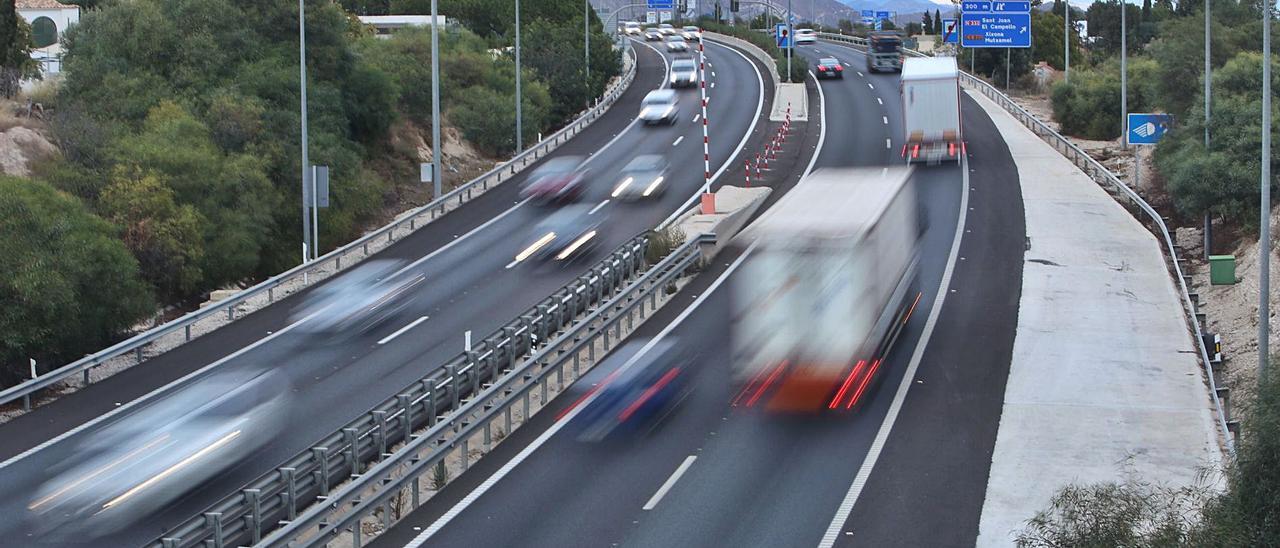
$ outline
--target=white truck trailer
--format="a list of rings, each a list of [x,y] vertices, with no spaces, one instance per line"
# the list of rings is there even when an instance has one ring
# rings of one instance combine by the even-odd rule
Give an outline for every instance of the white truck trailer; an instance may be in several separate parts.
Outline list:
[[[905,132],[905,140],[901,155],[910,163],[919,162],[934,164],[944,161],[958,161],[964,152],[957,64],[954,57],[913,58],[905,59],[902,70],[900,84]]]
[[[865,397],[891,345],[919,298],[916,283],[921,223],[910,168],[868,169],[821,169],[810,174],[741,234],[741,245],[751,245],[743,264],[731,278],[731,353],[737,396],[733,402],[737,406],[761,406],[781,412],[851,409]]]

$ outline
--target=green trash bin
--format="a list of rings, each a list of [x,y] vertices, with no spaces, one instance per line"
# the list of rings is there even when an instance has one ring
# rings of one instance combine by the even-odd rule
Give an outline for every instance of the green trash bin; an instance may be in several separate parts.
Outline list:
[[[1232,285],[1236,282],[1235,271],[1235,259],[1234,255],[1212,255],[1209,257],[1210,269],[1210,281],[1212,285]]]

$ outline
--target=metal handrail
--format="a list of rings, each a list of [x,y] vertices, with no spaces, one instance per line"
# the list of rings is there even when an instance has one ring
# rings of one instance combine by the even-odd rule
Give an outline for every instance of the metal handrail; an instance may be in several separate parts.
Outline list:
[[[326,278],[320,270],[331,265],[335,273],[342,270],[344,258],[360,249],[360,255],[356,260],[347,262],[348,266],[371,255],[368,248],[376,239],[385,237],[387,245],[396,240],[395,232],[407,225],[410,233],[447,212],[450,205],[457,207],[491,186],[511,177],[529,164],[555,149],[603,115],[629,87],[636,74],[635,52],[629,46],[625,54],[632,56],[626,72],[596,104],[579,115],[573,122],[507,161],[423,206],[411,210],[394,221],[349,243],[335,249],[313,261],[299,265],[227,298],[158,326],[32,379],[0,391],[0,406],[22,399],[24,412],[31,409],[30,395],[40,390],[48,388],[78,373],[83,375],[83,385],[90,384],[89,371],[108,361],[131,352],[135,353],[136,363],[144,361],[144,347],[180,330],[185,331],[185,343],[192,339],[192,325],[217,313],[226,313],[229,320],[235,319],[236,309],[250,299],[267,292],[269,303],[274,303],[276,288],[303,278],[303,288]],[[419,223],[420,217],[427,216],[426,223]]]
[[[1048,142],[1060,153],[1096,182],[1100,178],[1127,198],[1129,202],[1137,206],[1151,221],[1155,234],[1163,243],[1162,250],[1177,282],[1186,320],[1193,333],[1202,368],[1206,376],[1218,423],[1227,451],[1233,455],[1235,451],[1234,440],[1228,425],[1227,413],[1218,394],[1218,388],[1195,305],[1191,299],[1181,261],[1177,254],[1174,240],[1162,216],[1136,192],[1111,171],[1067,138],[1030,113],[994,86],[978,77],[959,70],[961,84],[978,90],[1003,108],[1039,137]],[[820,38],[866,46],[865,39],[827,33],[818,33]],[[903,48],[906,54],[917,57],[929,57],[924,53]]]

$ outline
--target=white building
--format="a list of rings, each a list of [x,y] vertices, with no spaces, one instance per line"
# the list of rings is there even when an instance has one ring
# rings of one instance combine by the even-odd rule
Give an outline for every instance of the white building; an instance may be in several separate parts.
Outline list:
[[[61,48],[59,41],[63,33],[71,26],[78,23],[80,15],[78,6],[59,3],[55,0],[16,0],[17,13],[30,25],[33,43],[32,57],[41,62],[43,71],[47,74],[54,74],[60,71]]]
[[[428,15],[390,15],[386,16],[357,16],[363,24],[373,27],[379,38],[389,38],[390,33],[400,28],[415,27],[430,27],[433,19]],[[442,28],[448,25],[447,18],[441,14],[437,20]]]

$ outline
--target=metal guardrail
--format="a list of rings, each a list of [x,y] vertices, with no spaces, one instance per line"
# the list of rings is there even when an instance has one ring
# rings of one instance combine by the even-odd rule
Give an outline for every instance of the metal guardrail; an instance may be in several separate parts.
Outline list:
[[[659,308],[656,294],[702,260],[701,247],[715,241],[714,234],[702,234],[680,246],[614,297],[548,343],[517,367],[510,370],[466,403],[449,420],[438,423],[413,439],[394,454],[333,494],[321,505],[316,505],[260,542],[260,546],[325,546],[341,535],[350,534],[351,546],[359,548],[363,545],[363,525],[371,520],[380,521],[384,532],[397,520],[420,506],[421,476],[441,467],[454,452],[460,452],[461,467],[465,472],[470,457],[468,450],[470,441],[478,435],[487,453],[491,445],[494,422],[506,435],[513,431],[513,406],[521,405],[520,415],[526,423],[530,417],[530,396],[535,389],[540,390],[540,402],[547,403],[552,374],[556,377],[557,389],[562,390],[595,364],[597,353],[602,357],[641,321]],[[406,496],[411,504],[398,512],[392,507],[403,504]],[[566,369],[572,370],[572,378],[566,382]]]
[[[638,280],[623,285],[642,270],[648,234],[633,238],[574,281],[461,354],[277,468],[171,530],[150,545],[163,548],[240,546],[259,543],[265,535],[284,524],[292,532],[319,513],[350,508],[345,495],[372,482],[375,489],[387,483],[374,480],[376,471],[387,468],[386,462],[403,463],[402,451],[391,453],[395,446],[406,442],[415,447],[466,431],[476,409],[491,411],[494,407],[488,403],[500,392],[502,397],[524,396],[527,418],[529,386],[521,385],[537,375],[543,379],[551,370],[538,370],[547,353],[568,336],[579,342],[603,336],[608,348],[610,323],[600,323],[600,319],[615,317],[609,312],[620,298],[631,306],[671,278],[674,267],[681,272],[698,257],[697,239],[679,249],[673,256],[646,271]],[[452,451],[459,437],[447,445],[433,445],[440,451]],[[535,357],[522,362],[522,358],[542,345]],[[487,450],[492,438],[486,426],[484,443]],[[468,450],[467,438],[460,438],[464,456]],[[549,344],[542,344],[563,330],[567,331]],[[597,349],[590,347],[588,359],[594,361]],[[413,432],[426,427],[428,433],[414,436]],[[578,358],[574,358],[574,373],[578,372]],[[608,305],[593,307],[612,297]]]
[[[1218,387],[1207,349],[1204,343],[1203,332],[1196,305],[1187,286],[1190,276],[1183,271],[1182,260],[1177,254],[1177,247],[1164,219],[1153,207],[1116,175],[1064,136],[1030,113],[993,85],[964,71],[960,71],[961,85],[978,90],[1008,112],[1098,184],[1110,188],[1109,193],[1123,203],[1138,208],[1148,219],[1146,225],[1161,241],[1167,264],[1177,283],[1186,320],[1193,335],[1202,367],[1205,372],[1218,423],[1228,452],[1234,454],[1235,446],[1229,413],[1220,396],[1223,390]],[[847,42],[866,47],[866,39],[819,32],[820,38],[832,41]],[[921,57],[929,56],[918,51],[903,49],[907,55]]]
[[[225,313],[227,320],[235,320],[238,309],[253,299],[260,299],[265,294],[266,304],[330,277],[343,269],[370,256],[494,186],[512,177],[528,165],[553,151],[602,116],[629,87],[636,74],[635,51],[628,48],[624,55],[631,57],[623,76],[594,106],[580,114],[573,122],[502,164],[425,205],[407,212],[392,222],[313,261],[300,265],[231,296],[20,384],[0,391],[0,406],[22,399],[24,411],[31,411],[31,395],[80,373],[83,387],[91,384],[90,371],[114,359],[133,353],[134,366],[146,359],[148,347],[164,339],[181,337],[180,345],[193,339],[193,328],[206,332],[216,330],[220,325],[200,327],[197,323]]]

